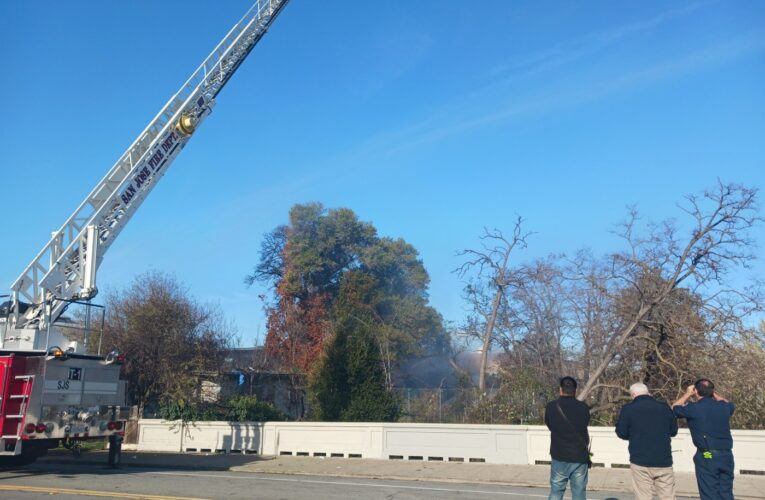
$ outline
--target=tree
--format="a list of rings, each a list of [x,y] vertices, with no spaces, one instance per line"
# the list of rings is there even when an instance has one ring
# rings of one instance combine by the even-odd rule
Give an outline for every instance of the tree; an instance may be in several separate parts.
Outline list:
[[[309,374],[318,360],[333,329],[332,308],[346,275],[357,272],[375,281],[366,303],[356,302],[379,327],[374,329],[376,342],[381,352],[387,383],[391,386],[392,372],[400,357],[433,346],[446,347],[446,337],[440,316],[427,302],[428,275],[415,249],[403,240],[379,237],[373,225],[362,221],[349,209],[326,209],[319,203],[294,206],[290,212],[290,225],[279,227],[267,235],[261,248],[259,263],[246,279],[246,283],[265,282],[273,292],[272,299],[266,306],[268,317],[267,349],[297,371]]]
[[[765,367],[763,331],[746,326],[751,314],[762,310],[762,293],[757,283],[750,284],[731,277],[735,269],[747,268],[754,258],[750,231],[762,222],[757,210],[756,191],[742,186],[719,184],[715,190],[688,197],[684,210],[690,216],[691,228],[685,235],[676,221],[642,224],[634,208],[620,230],[628,250],[601,256],[583,250],[570,257],[555,255],[507,270],[513,278],[505,291],[492,339],[504,352],[500,359],[500,373],[512,374],[523,372],[532,384],[551,385],[563,374],[573,375],[584,382],[578,396],[589,404],[597,423],[612,424],[619,404],[629,399],[629,386],[636,381],[643,381],[659,399],[675,400],[679,390],[703,376],[713,378],[726,396],[740,398],[745,408],[736,418],[740,425],[756,428],[765,425],[761,417],[765,401],[756,389],[758,376],[740,366]]]
[[[125,290],[108,293],[106,300],[106,313],[102,343],[108,349],[115,349],[124,354],[126,360],[122,368],[122,377],[126,379],[129,399],[142,412],[147,403],[157,403],[164,398],[171,398],[177,401],[195,401],[201,380],[215,377],[223,363],[225,350],[232,344],[234,332],[217,308],[200,304],[190,297],[186,288],[170,276],[155,272],[137,276]]]
[[[376,293],[374,279],[355,270],[344,278],[340,293],[334,305],[333,334],[317,370],[312,377],[311,390],[314,415],[318,420],[343,421],[395,421],[398,415],[396,399],[388,389],[378,342],[373,330],[382,327],[376,322],[373,312],[365,305],[372,300],[369,295]]]
[[[489,352],[495,337],[495,329],[500,316],[500,311],[504,308],[504,317],[507,316],[507,294],[516,277],[508,266],[511,254],[516,247],[526,248],[526,240],[530,233],[522,233],[522,218],[518,216],[511,239],[506,238],[500,230],[490,231],[484,227],[481,250],[467,249],[457,254],[468,258],[456,271],[462,279],[474,271],[464,290],[464,295],[472,309],[472,314],[464,331],[469,335],[478,337],[482,345],[479,369],[479,390],[484,392]]]
[[[585,400],[598,387],[605,372],[618,357],[651,314],[670,301],[677,291],[684,288],[688,293],[700,298],[702,311],[707,316],[711,331],[723,335],[731,329],[740,329],[740,319],[760,307],[761,298],[758,290],[734,289],[727,281],[729,271],[736,266],[747,267],[755,257],[751,249],[754,243],[747,232],[762,221],[756,202],[757,190],[738,185],[718,183],[717,187],[698,196],[688,196],[683,211],[691,217],[693,227],[688,235],[683,237],[675,221],[649,225],[645,235],[638,231],[638,212],[632,209],[619,234],[628,245],[628,250],[610,256],[610,271],[603,288],[619,306],[621,314],[613,334],[606,340],[603,351],[596,359],[578,398]]]

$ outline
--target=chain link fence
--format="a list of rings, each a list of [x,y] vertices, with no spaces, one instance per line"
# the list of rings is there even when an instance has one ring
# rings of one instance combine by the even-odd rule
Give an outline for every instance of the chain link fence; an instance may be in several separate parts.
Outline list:
[[[397,388],[393,390],[399,399],[400,422],[427,423],[453,423],[534,425],[543,423],[544,409],[546,404],[551,398],[548,394],[530,391],[514,391],[510,393],[496,388],[488,389],[482,392],[474,388],[429,389]]]

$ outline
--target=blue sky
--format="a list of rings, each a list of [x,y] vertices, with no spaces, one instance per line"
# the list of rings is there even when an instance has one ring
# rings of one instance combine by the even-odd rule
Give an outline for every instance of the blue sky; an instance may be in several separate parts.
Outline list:
[[[177,275],[198,299],[219,303],[238,328],[244,345],[251,345],[266,330],[257,289],[246,289],[242,278],[255,265],[262,235],[285,220],[292,204],[317,200],[329,207],[349,207],[387,236],[404,238],[418,249],[431,276],[431,302],[450,321],[463,317],[459,279],[451,271],[461,263],[455,252],[476,245],[483,226],[511,230],[515,214],[521,214],[534,234],[520,260],[587,247],[603,253],[620,245],[610,231],[632,203],[653,219],[680,215],[675,205],[685,195],[713,185],[718,178],[765,188],[765,2],[622,2],[400,1],[374,2],[293,0],[219,97],[215,110],[109,251],[99,272],[100,289],[124,287],[136,273],[159,269]],[[4,215],[0,219],[0,284],[6,289],[159,109],[249,6],[249,1],[1,2],[0,43],[4,57],[0,127],[0,183]],[[762,276],[762,262],[749,274]],[[765,244],[763,228],[753,236]]]

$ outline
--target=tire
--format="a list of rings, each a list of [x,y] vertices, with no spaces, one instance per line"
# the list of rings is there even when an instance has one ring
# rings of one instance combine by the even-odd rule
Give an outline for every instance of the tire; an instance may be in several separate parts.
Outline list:
[[[119,467],[121,460],[121,452],[122,440],[121,436],[110,436],[109,439],[108,464],[110,467],[115,468]]]

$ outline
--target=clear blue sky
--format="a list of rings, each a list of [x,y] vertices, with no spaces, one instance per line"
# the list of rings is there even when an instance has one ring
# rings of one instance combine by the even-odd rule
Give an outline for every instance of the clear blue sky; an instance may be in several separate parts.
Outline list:
[[[510,229],[516,212],[536,234],[519,260],[589,247],[600,253],[618,248],[610,231],[631,203],[655,219],[678,215],[675,204],[685,194],[713,185],[717,178],[765,188],[765,1],[637,2],[385,1],[381,2],[293,0],[222,93],[214,111],[107,254],[98,276],[101,290],[125,286],[135,274],[154,269],[176,274],[200,300],[219,302],[249,346],[265,326],[257,289],[246,289],[242,279],[256,261],[262,235],[285,220],[292,204],[318,200],[330,207],[350,207],[385,235],[404,238],[419,250],[432,279],[431,300],[447,319],[457,321],[463,316],[455,251],[475,245],[483,226]],[[0,187],[3,215],[0,219],[0,283],[5,290],[172,94],[248,7],[249,1],[72,1],[62,2],[0,2],[0,46],[4,57],[0,91]],[[765,244],[765,231],[755,236]]]

